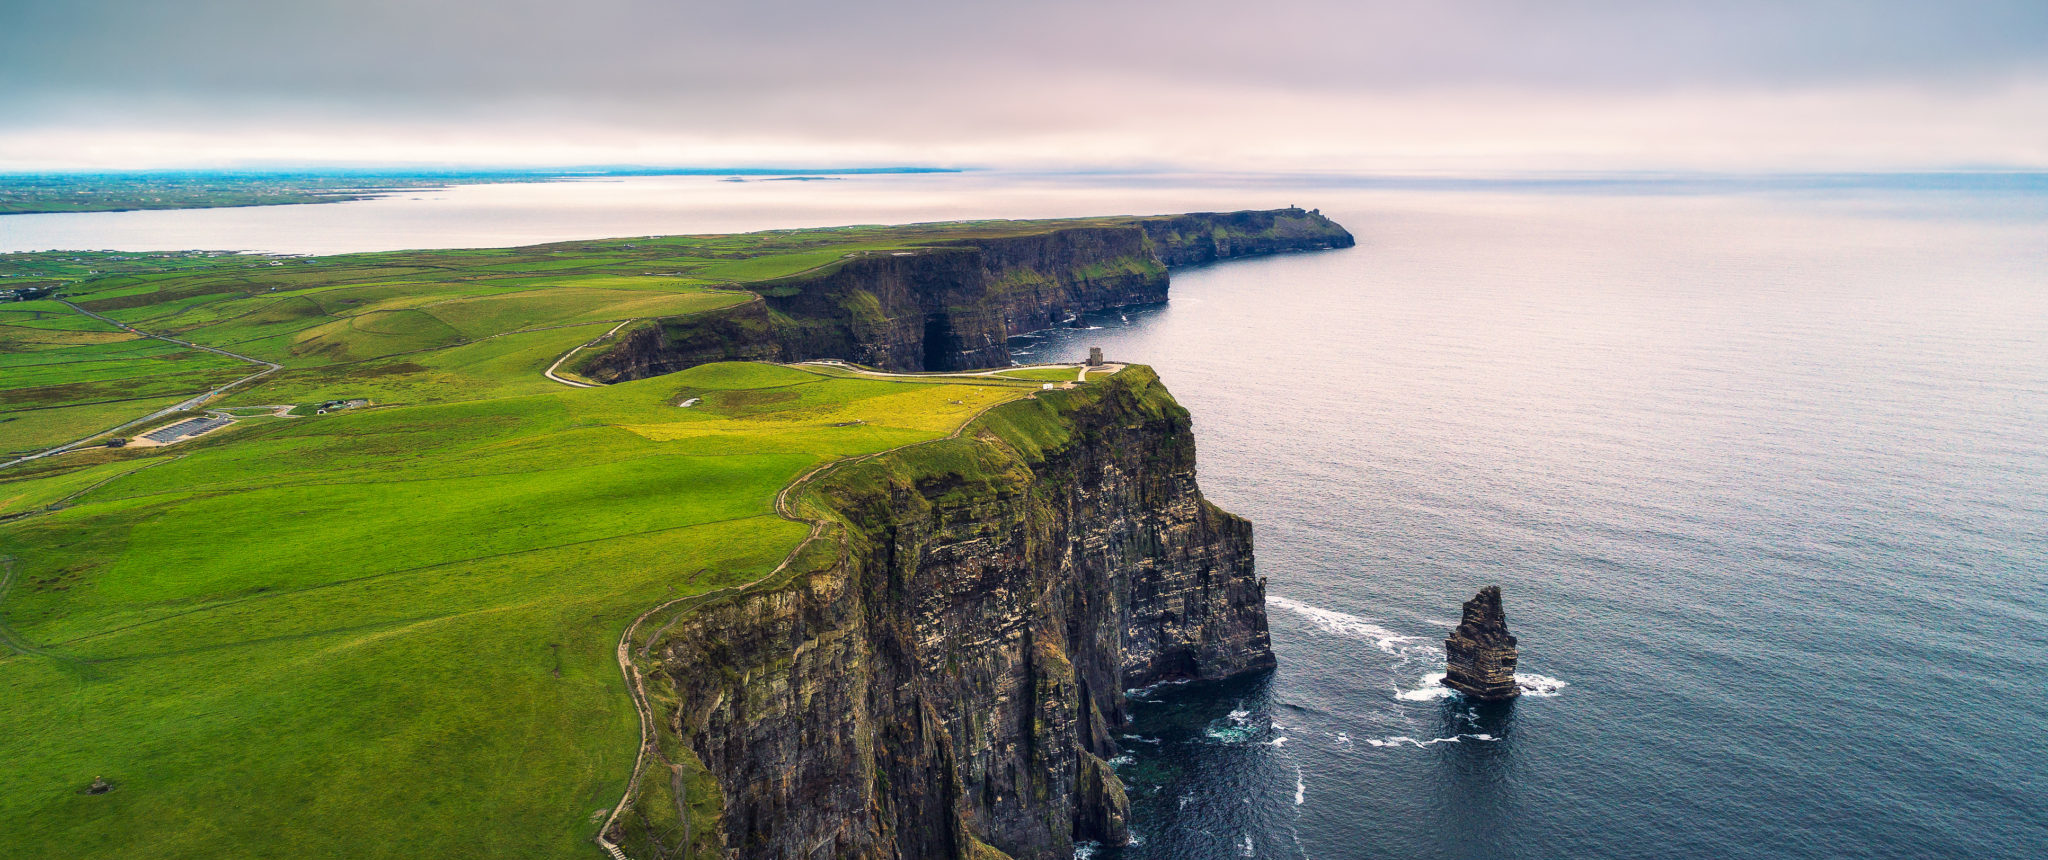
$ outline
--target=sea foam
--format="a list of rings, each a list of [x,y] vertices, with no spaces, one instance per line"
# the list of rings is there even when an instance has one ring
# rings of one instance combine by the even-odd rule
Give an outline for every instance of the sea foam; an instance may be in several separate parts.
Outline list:
[[[1441,743],[1460,743],[1467,740],[1486,742],[1495,741],[1499,739],[1487,733],[1456,734],[1450,737],[1436,738],[1425,741],[1405,736],[1394,736],[1382,739],[1369,739],[1368,743],[1375,747],[1391,747],[1406,744],[1420,748],[1424,748]]]
[[[1281,596],[1268,596],[1267,603],[1300,615],[1320,630],[1337,635],[1373,641],[1380,650],[1391,655],[1401,656],[1400,645],[1419,640],[1424,637],[1400,634],[1354,615],[1313,606]]]

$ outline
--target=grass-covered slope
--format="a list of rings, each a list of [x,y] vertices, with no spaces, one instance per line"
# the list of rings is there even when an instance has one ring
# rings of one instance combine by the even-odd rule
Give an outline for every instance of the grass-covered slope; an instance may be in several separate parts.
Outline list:
[[[1036,384],[1000,380],[932,382],[857,379],[765,365],[721,364],[628,384],[270,420],[172,454],[100,451],[0,485],[10,512],[68,497],[61,507],[0,525],[0,551],[11,558],[1,604],[0,757],[0,857],[553,857],[592,853],[593,814],[615,802],[631,766],[638,726],[611,652],[628,620],[671,598],[750,581],[770,571],[807,530],[772,513],[775,492],[816,463],[942,436],[986,406],[1036,391]],[[96,776],[115,786],[103,796],[84,792]]]
[[[639,725],[612,651],[632,618],[670,600],[752,582],[771,571],[808,531],[775,511],[777,492],[818,464],[945,437],[986,407],[1030,396],[1072,371],[1019,371],[1007,377],[885,379],[833,368],[721,362],[619,385],[577,388],[582,360],[642,330],[714,329],[747,313],[788,329],[773,293],[857,261],[908,259],[965,242],[993,240],[987,260],[1031,254],[1047,231],[1107,229],[1129,239],[1131,218],[1071,222],[988,222],[591,241],[529,247],[282,258],[217,253],[0,255],[0,285],[50,287],[52,297],[0,305],[0,453],[65,451],[0,469],[0,857],[580,857],[632,771]],[[236,414],[233,426],[167,447],[103,447],[204,409]],[[316,416],[322,403],[368,401]]]

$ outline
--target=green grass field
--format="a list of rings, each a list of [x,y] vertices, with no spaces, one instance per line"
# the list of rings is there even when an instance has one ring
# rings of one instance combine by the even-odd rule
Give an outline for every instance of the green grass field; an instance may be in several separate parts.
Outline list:
[[[636,613],[672,597],[749,581],[768,572],[807,530],[772,513],[774,493],[813,464],[945,435],[981,408],[1028,393],[1033,386],[844,379],[763,365],[713,365],[629,384],[281,419],[194,443],[181,454],[107,451],[0,484],[0,514],[71,499],[64,507],[13,521],[0,530],[0,552],[12,558],[0,616],[12,654],[0,659],[0,755],[9,772],[0,799],[0,857],[298,857],[311,856],[545,857],[591,855],[592,813],[614,803],[630,768],[638,727],[610,651]],[[81,790],[102,775],[118,786],[100,797]]]
[[[876,379],[839,369],[724,363],[602,388],[568,388],[541,375],[555,359],[625,320],[682,317],[749,299],[740,281],[815,268],[854,253],[983,229],[975,226],[847,229],[287,260],[232,255],[105,259],[76,255],[0,255],[0,271],[61,281],[59,298],[142,329],[283,364],[285,369],[217,400],[215,409],[368,398],[370,407],[282,418],[246,408],[234,427],[170,447],[85,448],[0,471],[0,857],[602,857],[589,840],[632,769],[639,727],[612,651],[630,620],[665,600],[760,579],[808,533],[773,511],[777,491],[820,463],[943,437],[989,407],[1037,393],[1041,370],[1015,378]],[[248,362],[128,333],[48,300],[0,306],[0,449],[26,452],[122,424],[257,368]],[[97,776],[114,784],[105,795],[85,792]]]

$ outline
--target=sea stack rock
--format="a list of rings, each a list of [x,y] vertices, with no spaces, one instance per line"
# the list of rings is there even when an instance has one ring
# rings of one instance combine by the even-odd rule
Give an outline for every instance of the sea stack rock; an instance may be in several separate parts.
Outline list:
[[[1499,586],[1487,586],[1464,604],[1462,621],[1446,641],[1447,669],[1443,684],[1460,692],[1469,699],[1481,701],[1504,701],[1520,695],[1514,675],[1517,659],[1517,639],[1507,631]]]

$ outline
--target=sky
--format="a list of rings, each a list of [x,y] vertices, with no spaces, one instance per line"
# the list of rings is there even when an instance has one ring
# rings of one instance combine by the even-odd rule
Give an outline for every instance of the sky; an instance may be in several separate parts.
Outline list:
[[[0,170],[269,166],[479,165],[842,166],[897,164],[1038,169],[1154,169],[1390,172],[1903,170],[2048,167],[2048,0],[1313,0],[987,3],[974,0],[754,0],[716,4],[670,0],[0,0]]]

